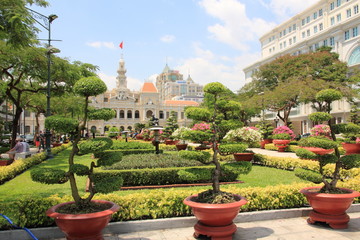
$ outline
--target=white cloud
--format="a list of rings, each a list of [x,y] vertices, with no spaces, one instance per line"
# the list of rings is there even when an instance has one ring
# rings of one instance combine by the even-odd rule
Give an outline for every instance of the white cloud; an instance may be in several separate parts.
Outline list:
[[[195,51],[199,54],[195,57],[183,60],[181,65],[175,68],[184,74],[184,80],[189,76],[183,73],[188,73],[190,70],[190,75],[194,82],[204,85],[211,82],[220,82],[233,91],[239,90],[245,83],[245,76],[243,72],[243,68],[254,62],[259,59],[260,56],[257,54],[243,54],[240,56],[235,58],[231,58],[222,56],[218,56],[214,54],[209,50],[205,50],[200,48],[198,44],[194,44]],[[200,53],[204,53],[205,51],[208,55],[212,55],[212,58],[203,57]]]
[[[265,3],[265,1],[264,0],[260,0],[261,3],[272,12],[276,15],[279,20],[282,21],[286,20],[291,17],[292,17],[297,14],[314,4],[316,4],[317,3],[313,0],[300,0],[302,1],[296,0],[271,0]]]
[[[112,89],[116,88],[116,81],[117,83],[116,76],[114,76],[108,75],[102,72],[99,72],[98,75],[102,80],[106,83],[108,90],[112,90]],[[135,78],[129,77],[127,77],[127,88],[131,90],[132,91],[139,91],[143,84],[143,81],[140,80]]]
[[[95,42],[88,42],[85,44],[91,47],[98,48],[106,47],[104,48],[115,49],[116,49],[115,44],[112,42],[105,42],[97,41]]]
[[[250,48],[249,43],[253,41],[258,41],[259,37],[274,27],[277,24],[258,18],[249,18],[246,13],[246,5],[236,0],[202,0],[200,4],[208,14],[220,20],[222,22],[208,27],[208,31],[212,34],[211,37],[219,41],[227,44],[241,51],[248,51]]]
[[[175,36],[171,35],[165,35],[160,38],[161,41],[166,43],[170,43],[174,41],[175,41],[176,37],[175,39]]]

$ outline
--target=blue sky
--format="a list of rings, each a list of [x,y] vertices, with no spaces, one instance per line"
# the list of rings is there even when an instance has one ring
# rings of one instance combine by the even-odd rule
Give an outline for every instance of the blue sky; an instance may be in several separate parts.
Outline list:
[[[60,0],[48,0],[51,5],[45,9],[34,6],[29,7],[45,15],[55,14],[59,16],[51,25],[52,38],[61,40],[52,44],[61,50],[59,56],[67,58],[72,61],[80,61],[97,65],[100,69],[98,74],[106,83],[109,89],[115,88],[118,65],[122,54],[124,58],[127,71],[128,88],[137,92],[145,81],[153,81],[163,69],[167,63],[171,69],[178,70],[187,78],[189,73],[195,82],[205,85],[210,82],[218,81],[234,91],[239,90],[244,84],[244,78],[243,68],[253,63],[261,58],[259,38],[274,27],[313,4],[315,0]],[[47,30],[39,29],[43,31],[39,33],[39,38],[47,38]],[[125,42],[122,49],[118,48],[121,41]]]

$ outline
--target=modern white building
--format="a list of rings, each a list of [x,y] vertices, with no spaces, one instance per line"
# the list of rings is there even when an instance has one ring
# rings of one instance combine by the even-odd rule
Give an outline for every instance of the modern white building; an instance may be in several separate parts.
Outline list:
[[[321,0],[302,12],[274,28],[260,38],[262,58],[244,69],[246,82],[251,82],[253,73],[262,65],[270,62],[278,57],[287,54],[296,55],[313,51],[322,46],[328,46],[332,47],[333,51],[338,53],[340,60],[347,62],[349,67],[354,68],[360,68],[360,15],[359,10],[360,0]],[[310,105],[303,104],[291,112],[290,119],[297,133],[307,133],[312,126],[307,116],[314,111]],[[350,104],[344,100],[335,102],[334,101],[332,114],[336,123],[343,122],[349,118]],[[275,118],[275,113],[266,112],[265,117],[270,120]]]

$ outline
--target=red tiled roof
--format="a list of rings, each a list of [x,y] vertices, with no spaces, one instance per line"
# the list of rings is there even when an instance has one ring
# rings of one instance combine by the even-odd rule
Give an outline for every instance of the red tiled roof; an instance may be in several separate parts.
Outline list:
[[[150,82],[145,82],[141,89],[141,92],[149,92],[156,93],[158,92],[154,84]]]
[[[189,101],[173,100],[166,100],[164,101],[165,105],[170,105],[175,106],[173,105],[189,106],[199,106],[199,103],[198,103],[194,101]]]

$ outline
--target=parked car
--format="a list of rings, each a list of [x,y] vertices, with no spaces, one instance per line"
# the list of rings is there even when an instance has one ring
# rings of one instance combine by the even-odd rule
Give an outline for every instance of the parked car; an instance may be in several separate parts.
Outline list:
[[[34,141],[34,135],[30,134],[26,134],[28,135],[20,135],[19,137],[23,139],[24,139],[25,142],[29,143],[33,143]]]

